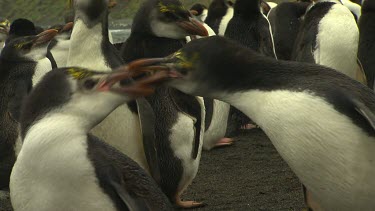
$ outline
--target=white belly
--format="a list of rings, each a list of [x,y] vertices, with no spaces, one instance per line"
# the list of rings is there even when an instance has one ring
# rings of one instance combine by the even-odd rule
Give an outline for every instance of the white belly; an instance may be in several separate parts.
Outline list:
[[[198,171],[199,164],[201,156],[203,135],[204,135],[204,129],[205,111],[206,110],[202,109],[202,123],[201,128],[196,128],[197,130],[201,129],[201,133],[199,144],[198,154],[196,159],[192,159],[193,144],[196,132],[194,128],[194,124],[196,120],[194,117],[180,113],[179,114],[177,121],[171,129],[171,134],[170,138],[171,146],[175,156],[182,162],[183,170],[183,174],[181,179],[179,185],[178,189],[179,193],[183,192],[192,181],[195,177]],[[197,97],[198,100],[202,107],[204,105],[203,98]]]
[[[204,135],[203,146],[204,150],[209,150],[214,147],[217,142],[219,139],[224,137],[226,132],[227,126],[228,117],[230,108],[230,105],[224,102],[218,100],[214,100],[213,109],[213,113],[211,123]]]
[[[317,44],[316,49],[314,52],[314,58],[316,63],[322,65],[329,67],[341,72],[354,79],[356,78],[357,64],[357,54],[359,38],[359,30],[351,12],[344,6],[339,4],[335,4],[321,21],[318,28]]]
[[[335,111],[333,107],[320,98],[303,92],[275,91],[271,92],[251,91],[231,97],[228,101],[232,103],[252,119],[265,131],[280,154],[302,182],[312,193],[325,210],[372,210],[375,206],[375,182],[373,178],[375,174],[374,162],[375,158],[375,138],[369,136],[361,129],[353,124],[349,118]]]
[[[12,205],[15,211],[29,211],[33,210],[44,211],[49,211],[54,210],[58,211],[75,210],[79,211],[104,210],[115,210],[111,200],[100,188],[95,174],[95,170],[87,156],[87,143],[85,134],[71,136],[76,132],[69,128],[69,132],[62,128],[50,129],[51,122],[46,122],[32,127],[25,138],[24,143],[13,169],[10,181],[10,192]],[[54,138],[48,139],[49,136],[54,136]]]
[[[46,74],[50,71],[52,70],[51,61],[47,58],[46,57],[38,61],[35,71],[35,72],[32,79],[33,83],[33,86],[35,86],[44,76]]]
[[[230,6],[227,10],[226,14],[222,19],[220,23],[218,31],[218,35],[223,36],[224,36],[225,32],[229,22],[232,18],[234,13],[234,9],[231,7]]]
[[[70,40],[58,40],[57,44],[51,49],[51,53],[53,56],[55,60],[57,67],[66,67],[67,65],[69,49],[70,44]]]

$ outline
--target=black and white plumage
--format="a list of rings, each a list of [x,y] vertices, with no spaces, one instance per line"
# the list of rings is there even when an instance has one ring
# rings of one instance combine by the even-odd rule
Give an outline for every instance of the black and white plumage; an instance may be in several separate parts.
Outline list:
[[[293,52],[294,43],[297,37],[299,31],[303,16],[305,15],[306,10],[310,3],[306,2],[282,2],[272,9],[268,15],[268,18],[271,25],[273,35],[276,54],[278,59],[286,60],[290,60]]]
[[[97,69],[104,72],[108,72],[124,63],[117,49],[109,42],[108,33],[108,0],[95,1],[93,0],[74,0],[75,18],[74,25],[70,40],[70,45],[67,66],[77,66],[86,68]],[[96,136],[104,140],[109,144],[128,156],[139,164],[143,168],[152,174],[158,175],[155,163],[155,158],[153,146],[154,131],[149,131],[147,125],[153,120],[153,116],[152,110],[147,102],[143,99],[138,99],[137,102],[133,101],[120,106],[116,109],[90,132]]]
[[[40,58],[46,57],[48,44],[52,38],[56,35],[56,31],[50,30],[39,35],[15,38],[9,41],[1,53],[0,58],[0,96],[1,100],[0,111],[1,114],[0,123],[2,129],[0,133],[0,189],[7,188],[9,184],[10,173],[20,148],[21,144],[18,134],[19,132],[18,128],[19,124],[21,105],[24,98],[32,90],[32,79],[37,63]]]
[[[22,110],[21,129],[23,144],[11,175],[10,185],[11,201],[15,210],[127,210],[172,210],[170,203],[154,181],[139,165],[128,157],[89,133],[92,128],[101,121],[113,110],[125,102],[133,99],[132,93],[124,90],[131,87],[128,80],[123,85],[115,84],[116,90],[123,90],[121,95],[112,88],[106,88],[103,83],[111,74],[90,71],[86,69],[71,67],[62,69],[56,69],[45,75],[42,80],[33,90],[26,100]]]
[[[161,175],[160,180],[160,185],[165,194],[169,197],[170,201],[180,207],[195,207],[202,206],[201,203],[190,201],[181,201],[181,196],[183,192],[196,176],[200,160],[202,147],[202,141],[204,133],[204,127],[205,111],[202,98],[188,95],[175,89],[164,87],[158,87],[154,95],[147,97],[155,113],[155,126],[156,146]],[[201,23],[193,18],[189,12],[183,7],[181,2],[177,0],[146,0],[139,9],[134,19],[132,29],[130,36],[121,48],[121,52],[123,57],[126,62],[130,62],[145,57],[162,57],[173,53],[181,48],[185,43],[185,37],[191,35],[207,36],[208,32]]]
[[[189,43],[178,53],[179,57],[173,56],[162,59],[157,63],[153,60],[158,67],[163,66],[175,75],[179,74],[179,79],[169,81],[167,85],[191,94],[216,98],[228,102],[242,111],[257,123],[271,140],[279,153],[310,192],[315,201],[325,210],[372,210],[375,205],[375,182],[373,178],[375,171],[373,167],[375,144],[375,96],[372,90],[345,75],[327,67],[304,63],[275,60],[271,58],[264,57],[233,42],[219,37],[211,37]]]
[[[51,60],[53,60],[53,62],[52,63],[56,66],[53,68],[60,67],[65,67],[67,64],[68,57],[70,45],[70,39],[72,31],[73,23],[74,22],[70,22],[64,25],[60,25],[55,27],[59,32],[59,33],[51,43],[48,48],[49,52],[51,55]]]
[[[233,4],[231,1],[225,0],[213,0],[210,5],[208,9],[207,19],[206,17],[205,23],[212,28],[215,33],[219,35],[224,36],[228,23],[233,16]]]
[[[196,4],[195,4],[190,8],[190,12],[199,20],[202,22],[205,22],[206,19],[208,14],[208,9],[205,5],[198,3]]]
[[[362,64],[367,78],[367,83],[370,88],[374,90],[375,70],[375,61],[373,58],[375,54],[375,5],[373,1],[366,0],[362,7],[362,15],[358,24],[360,35],[359,40],[358,57]]]
[[[358,77],[362,74],[357,62],[357,56],[359,33],[356,22],[350,10],[335,0],[334,0],[314,3],[307,11],[302,24],[295,44],[295,48],[292,56],[292,60],[303,62],[307,62],[314,63],[330,67],[339,71],[354,79],[364,82],[362,77]]]

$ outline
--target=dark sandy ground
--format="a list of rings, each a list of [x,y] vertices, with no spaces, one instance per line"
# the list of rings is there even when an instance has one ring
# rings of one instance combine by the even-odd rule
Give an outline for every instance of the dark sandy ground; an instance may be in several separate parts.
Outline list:
[[[193,210],[201,211],[208,210],[235,210],[266,211],[271,210],[280,211],[284,210],[289,211],[297,210],[300,211],[304,206],[300,183],[284,161],[280,157],[267,137],[260,129],[253,129],[239,139],[233,146],[211,150],[203,153],[199,172],[193,183],[188,189],[184,195],[184,199],[189,200],[203,201],[207,204],[205,207]],[[0,192],[0,211],[9,211],[9,198]]]
[[[209,210],[257,210],[261,211],[272,210],[278,211],[285,210],[300,210],[304,208],[303,197],[301,190],[301,185],[286,163],[280,157],[270,141],[264,133],[259,129],[253,129],[243,136],[232,146],[224,148],[215,149],[208,152],[203,152],[199,172],[193,183],[186,192],[183,199],[190,200],[202,201],[207,204],[204,208],[194,209],[198,211]]]

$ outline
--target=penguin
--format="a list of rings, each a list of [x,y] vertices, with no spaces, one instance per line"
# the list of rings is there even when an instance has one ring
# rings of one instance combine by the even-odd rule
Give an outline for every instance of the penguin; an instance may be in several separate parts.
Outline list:
[[[189,94],[215,98],[229,103],[239,109],[256,122],[268,136],[278,152],[308,190],[313,200],[324,210],[372,210],[375,206],[375,182],[373,178],[375,171],[373,167],[375,144],[375,95],[373,91],[362,84],[331,68],[314,64],[277,60],[263,56],[232,41],[218,36],[214,36],[204,39],[199,39],[189,43],[173,55],[161,59],[143,60],[136,62],[142,70],[155,71],[154,64],[160,70],[169,70],[174,77],[166,81],[163,85],[171,86]],[[134,66],[128,71],[133,72],[139,68]]]
[[[109,144],[128,156],[154,177],[157,182],[160,175],[154,145],[154,127],[150,121],[153,116],[153,111],[148,102],[143,98],[138,98],[138,100],[126,103],[116,109],[91,131],[94,135],[104,140]],[[102,0],[98,1],[90,0],[75,0],[70,2],[74,5],[75,15],[74,25],[70,40],[70,45],[67,63],[67,66],[76,66],[85,68],[98,69],[105,72],[109,72],[113,69],[120,66],[124,63],[119,53],[109,41],[108,34],[108,0]]]
[[[292,60],[291,56],[293,52],[294,43],[297,37],[302,20],[307,8],[311,4],[307,2],[282,2],[270,11],[268,18],[271,25],[275,47],[276,54],[278,59],[287,60]]]
[[[375,62],[373,59],[373,55],[375,55],[375,5],[373,1],[366,0],[363,4],[362,9],[362,15],[359,21],[358,25],[360,34],[359,39],[358,56],[363,66],[367,79],[367,84],[371,89],[375,90],[374,84],[375,76]]]
[[[234,16],[229,22],[226,30],[224,36],[237,41],[242,44],[267,56],[276,57],[274,47],[272,35],[272,31],[268,20],[261,11],[260,7],[261,0],[252,1],[242,0],[237,0],[234,5]]]
[[[5,41],[8,35],[9,31],[10,24],[9,20],[2,18],[0,18],[0,54],[2,49],[5,44]]]
[[[233,4],[231,1],[223,0],[213,0],[210,5],[208,9],[208,13],[205,22],[208,25],[213,29],[216,34],[221,35],[223,36],[227,26],[228,22],[233,16]]]
[[[56,34],[56,30],[50,30],[38,35],[34,36],[21,37],[12,39],[4,48],[0,55],[0,95],[1,101],[0,110],[1,116],[0,121],[0,125],[2,129],[0,133],[0,191],[9,188],[9,182],[10,174],[20,148],[22,144],[18,136],[18,127],[19,125],[21,105],[24,98],[31,90],[32,86],[32,79],[38,59],[46,56],[47,46],[50,41]]]
[[[204,103],[202,99],[194,96],[187,95],[177,90],[165,87],[158,87],[153,95],[146,98],[154,109],[156,125],[155,124],[156,146],[161,175],[160,186],[163,191],[174,205],[183,208],[190,208],[203,206],[204,204],[200,202],[190,201],[182,201],[181,196],[184,191],[196,176],[198,169],[201,156],[202,142],[204,132],[205,114]],[[169,55],[180,49],[185,43],[185,37],[191,35],[207,36],[208,32],[200,22],[194,19],[188,10],[184,8],[181,2],[177,0],[146,0],[141,6],[135,16],[130,36],[122,47],[121,52],[125,62],[129,62],[146,57],[160,57]]]
[[[277,58],[275,52],[271,28],[267,18],[265,16],[261,11],[261,5],[260,7],[261,0],[252,1],[244,0],[237,0],[234,5],[234,16],[229,22],[226,30],[224,36],[234,40],[242,44],[247,47],[257,51],[266,56]],[[231,107],[229,121],[229,125],[227,133],[227,136],[235,136],[239,133],[238,129],[252,129],[257,127],[247,117],[235,108]]]
[[[55,69],[46,74],[41,81],[26,98],[22,111],[20,126],[23,145],[13,168],[10,180],[10,193],[13,210],[80,210],[84,211],[103,210],[173,210],[172,206],[153,180],[138,164],[122,153],[88,132],[99,123],[111,112],[117,107],[132,100],[136,96],[143,96],[143,94],[149,94],[152,84],[158,82],[157,78],[152,80],[144,81],[141,87],[133,86],[130,80],[116,83],[109,88],[102,84],[115,73],[107,73],[74,67]]]
[[[54,62],[54,68],[59,67],[65,67],[67,63],[67,59],[69,51],[70,43],[70,38],[73,26],[73,22],[70,22],[65,25],[66,26],[62,25],[56,26],[57,30],[59,30],[59,33],[55,38],[50,44],[48,48],[48,50],[52,56],[52,58]]]
[[[360,18],[361,14],[361,6],[349,0],[340,0],[341,3],[349,9],[352,13],[357,23]]]
[[[11,40],[18,37],[25,36],[36,35],[35,27],[34,23],[27,19],[21,18],[14,20],[11,24],[9,30],[9,34],[6,40],[5,41],[5,45]]]
[[[348,8],[333,0],[329,1],[316,2],[308,8],[300,29],[295,45],[292,57],[292,60],[296,61],[314,63],[326,66],[334,69],[345,74],[351,78],[359,80],[363,83],[365,83],[361,71],[359,74],[359,67],[357,63],[357,56],[359,37],[359,32],[356,22]]]
[[[190,11],[199,21],[204,22],[205,22],[206,18],[207,18],[208,10],[206,6],[200,3],[197,3],[193,5],[190,9]]]

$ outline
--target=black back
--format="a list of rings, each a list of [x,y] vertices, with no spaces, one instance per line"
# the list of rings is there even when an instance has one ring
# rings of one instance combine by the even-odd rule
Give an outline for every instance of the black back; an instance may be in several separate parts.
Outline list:
[[[372,89],[374,88],[375,70],[375,61],[374,57],[375,53],[375,5],[374,1],[366,0],[362,7],[362,14],[358,24],[360,33],[359,42],[358,57],[362,64],[367,78],[368,86]]]
[[[14,149],[18,135],[18,125],[20,109],[23,99],[31,89],[32,85],[32,77],[35,66],[35,62],[25,62],[7,61],[0,57],[0,125],[2,129],[0,131],[0,189],[8,188],[9,183],[10,174],[16,158]]]
[[[301,17],[305,14],[306,10],[310,3],[302,2],[282,2],[272,9],[268,17],[271,25],[273,34],[276,54],[278,59],[287,60],[291,60],[291,56],[293,51],[294,43],[297,37],[301,22]]]
[[[225,15],[227,11],[228,7],[228,1],[226,0],[213,0],[210,5],[208,9],[208,12],[207,17],[205,21],[206,24],[211,27],[213,31],[217,34],[219,29],[219,27],[221,20]]]
[[[254,0],[250,1],[246,0],[237,0],[234,5],[234,16],[229,22],[224,36],[230,38],[244,45],[245,46],[263,54],[264,55],[274,57],[273,47],[271,34],[269,29],[270,27],[267,21],[264,17],[260,10],[260,0]]]
[[[112,147],[103,142],[94,136],[88,134],[88,156],[95,168],[96,175],[98,179],[100,186],[103,190],[112,200],[118,210],[133,210],[128,208],[127,204],[134,204],[140,210],[173,210],[172,206],[165,195],[164,195],[155,182],[139,165],[128,157]],[[127,199],[124,200],[125,196]]]
[[[364,86],[360,83],[332,69],[323,66],[312,64],[296,62],[277,60],[268,57],[264,57],[253,51],[245,48],[228,40],[216,36],[202,40],[198,40],[187,45],[184,52],[187,55],[195,55],[198,51],[203,59],[200,62],[200,80],[204,81],[207,87],[215,87],[215,91],[236,92],[252,90],[270,91],[277,90],[286,90],[299,92],[306,91],[311,92],[321,97],[334,106],[337,111],[349,117],[353,122],[364,130],[371,136],[375,136],[375,132],[364,116],[358,112],[353,102],[356,101],[365,106],[374,113],[375,109],[375,96],[372,90]],[[212,51],[213,48],[217,50]]]
[[[200,105],[194,96],[191,96],[174,89],[166,87],[159,87],[152,96],[146,98],[154,110],[156,123],[155,128],[156,142],[157,146],[158,164],[153,165],[160,165],[160,174],[161,176],[160,185],[164,193],[169,197],[171,201],[175,201],[176,191],[183,173],[183,169],[181,161],[175,156],[169,142],[170,130],[177,120],[179,111],[189,114],[197,119],[195,126],[197,129],[195,142],[193,148],[192,156],[195,160],[198,152],[197,144],[199,144],[199,140],[201,120],[201,109]],[[154,36],[150,28],[149,18],[144,14],[147,14],[157,5],[155,0],[151,0],[144,3],[138,11],[133,23],[132,31],[130,36],[121,48],[122,55],[126,62],[130,62],[137,59],[148,57],[163,57],[171,54],[183,47],[185,41]],[[163,4],[182,4],[175,0],[169,0]]]
[[[329,11],[335,3],[331,2],[321,2],[316,4],[309,10],[308,10],[300,27],[299,33],[298,33],[294,48],[292,55],[292,60],[304,62],[315,63],[313,55],[313,51],[315,50],[316,46],[316,42],[318,31],[318,27],[321,20]]]

